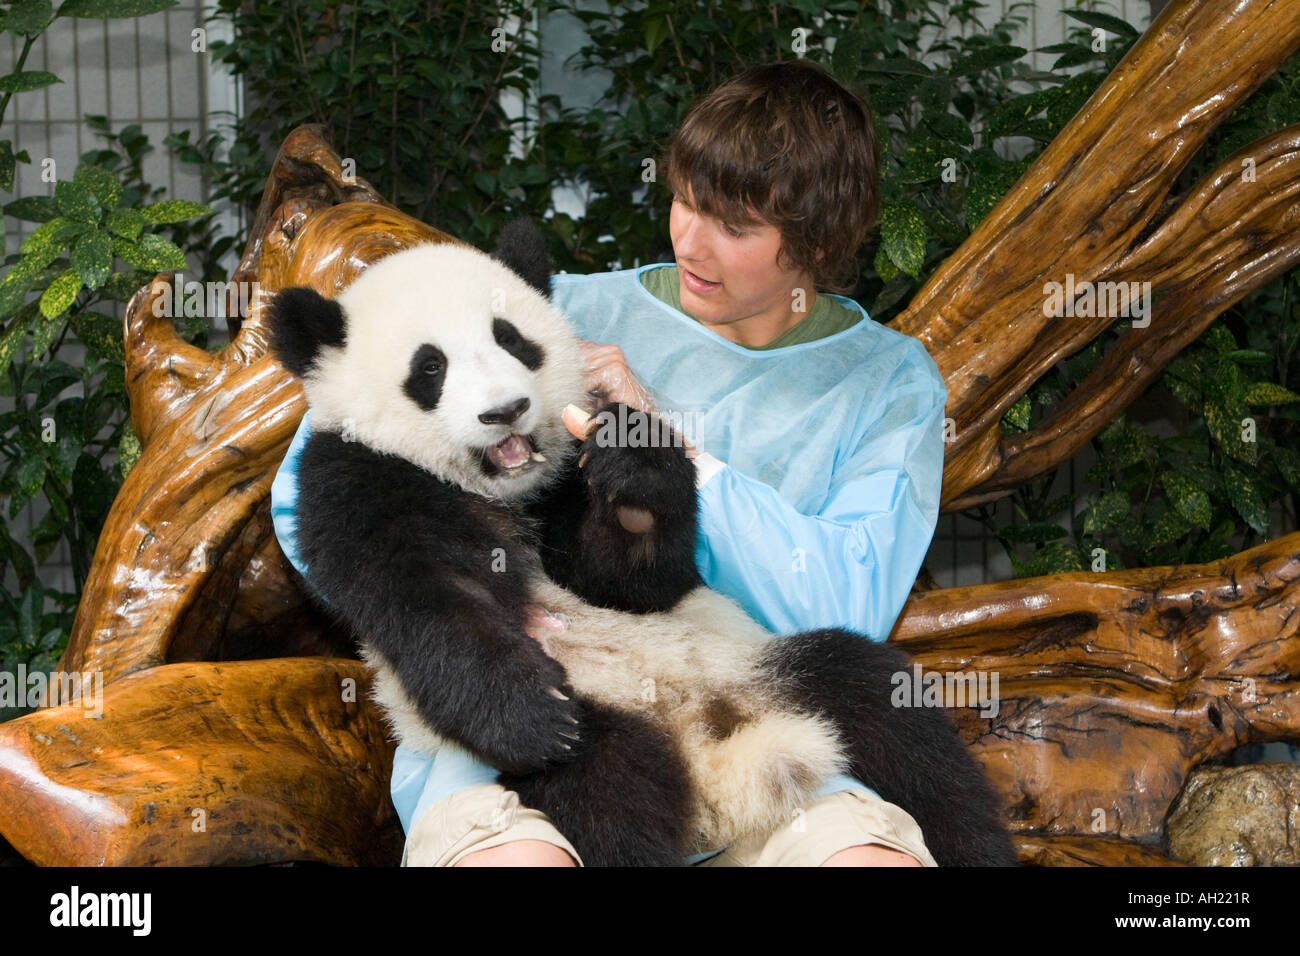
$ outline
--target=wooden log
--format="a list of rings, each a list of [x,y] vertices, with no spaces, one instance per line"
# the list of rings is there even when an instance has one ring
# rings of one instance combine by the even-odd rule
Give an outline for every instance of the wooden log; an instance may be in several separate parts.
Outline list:
[[[1300,47],[1300,0],[1250,0],[1230,5],[1176,0],[1164,9],[1090,99],[960,247],[935,272],[891,326],[924,342],[949,386],[947,414],[955,423],[955,439],[948,445],[942,500],[944,510],[958,510],[1001,497],[1011,489],[1062,464],[1145,390],[1178,350],[1198,336],[1222,310],[1300,262],[1300,127],[1289,128],[1240,150],[1179,201],[1167,197],[1176,177],[1220,122]],[[1056,413],[1028,434],[1004,439],[998,427],[1002,416],[1052,365],[1086,346],[1117,318],[1115,314],[1059,318],[1047,315],[1045,282],[1066,283],[1068,273],[1075,283],[1148,282],[1159,296],[1147,328],[1129,330],[1119,348],[1064,400]],[[1254,160],[1253,180],[1242,176],[1245,157]]]
[[[966,738],[1006,800],[1018,833],[1045,836],[1106,836],[1159,847],[1165,819],[1193,766],[1225,760],[1240,744],[1300,740],[1300,533],[1294,533],[1219,562],[1104,573],[1076,573],[914,593],[890,636],[930,671],[946,675],[973,672],[998,676],[998,713],[986,718],[971,707],[954,712]]]
[[[393,748],[368,697],[370,674],[360,662],[322,658],[285,658],[253,662],[174,664],[121,678],[103,689],[101,719],[81,703],[48,708],[0,725],[0,834],[26,859],[47,866],[248,865],[295,861],[347,865],[395,865],[401,857],[402,835],[388,790]]]

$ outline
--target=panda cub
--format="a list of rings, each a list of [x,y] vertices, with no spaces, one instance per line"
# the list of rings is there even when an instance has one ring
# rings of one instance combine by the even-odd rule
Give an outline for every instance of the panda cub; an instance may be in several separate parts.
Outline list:
[[[494,256],[449,243],[408,248],[373,264],[333,301],[301,286],[279,292],[268,316],[273,353],[304,383],[313,429],[299,459],[297,537],[311,590],[357,634],[363,657],[376,673],[374,696],[402,742],[427,752],[452,739],[499,770],[501,782],[551,819],[589,865],[679,865],[692,852],[714,849],[789,821],[833,773],[847,771],[914,816],[939,865],[1006,865],[1015,861],[996,795],[942,709],[891,706],[891,674],[910,671],[910,659],[895,647],[833,628],[774,639],[728,598],[704,588],[694,563],[697,522],[694,468],[680,444],[611,442],[599,427],[584,441],[573,439],[562,422],[562,408],[585,399],[579,341],[548,297],[550,266],[537,231],[525,221],[508,227]],[[636,421],[644,413],[608,404],[600,413]],[[568,627],[527,628],[547,612]]]

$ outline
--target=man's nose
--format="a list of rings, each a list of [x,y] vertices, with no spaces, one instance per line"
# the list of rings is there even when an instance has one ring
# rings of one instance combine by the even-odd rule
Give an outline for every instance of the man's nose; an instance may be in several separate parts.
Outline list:
[[[693,212],[687,211],[684,216],[677,240],[673,245],[678,256],[685,258],[698,258],[703,251],[703,223],[700,217]]]

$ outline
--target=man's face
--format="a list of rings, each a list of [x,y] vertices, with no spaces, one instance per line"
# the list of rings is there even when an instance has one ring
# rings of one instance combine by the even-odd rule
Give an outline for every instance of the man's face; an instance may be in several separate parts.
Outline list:
[[[760,316],[752,325],[755,333],[772,325],[790,324],[795,288],[805,289],[803,298],[811,305],[814,295],[811,275],[796,269],[777,267],[777,254],[782,242],[778,228],[768,223],[733,226],[694,210],[690,194],[675,196],[671,207],[669,229],[679,272],[681,308],[706,325],[727,326]],[[751,345],[755,335],[745,335],[743,327],[713,330],[731,340]]]

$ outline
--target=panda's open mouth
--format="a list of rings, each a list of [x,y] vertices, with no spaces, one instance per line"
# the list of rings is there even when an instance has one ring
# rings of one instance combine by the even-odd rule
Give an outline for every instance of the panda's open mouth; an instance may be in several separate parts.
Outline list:
[[[519,474],[546,460],[536,448],[531,436],[512,434],[500,442],[484,449],[482,459],[485,471],[491,474]]]

